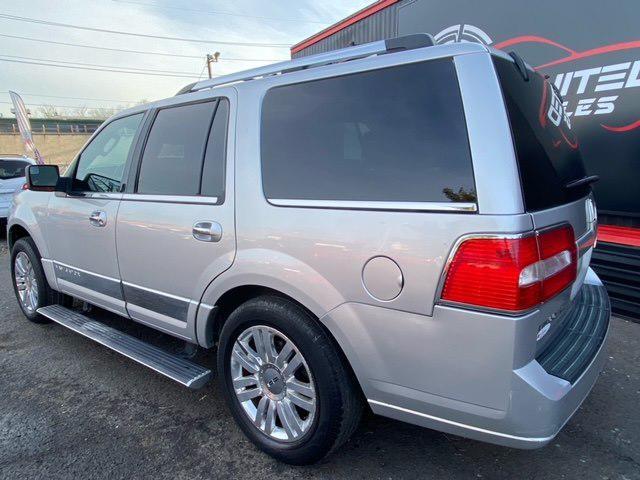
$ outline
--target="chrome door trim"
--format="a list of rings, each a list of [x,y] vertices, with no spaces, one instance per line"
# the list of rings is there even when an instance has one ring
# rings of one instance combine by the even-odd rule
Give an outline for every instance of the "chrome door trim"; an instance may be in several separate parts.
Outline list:
[[[470,202],[397,202],[375,201],[350,201],[287,199],[274,199],[268,198],[267,200],[271,205],[286,207],[317,208],[337,209],[360,210],[384,210],[407,211],[444,212],[463,212],[472,213],[477,211],[477,204]]]
[[[125,304],[127,315],[130,319],[136,322],[150,327],[154,329],[178,338],[191,342],[193,337],[188,334],[187,324],[184,322],[132,304]]]
[[[55,192],[55,196],[70,199],[84,199],[82,200],[91,199],[118,200],[120,200],[122,196],[122,193],[114,192],[98,192],[84,191],[82,192],[78,192],[75,194],[69,194],[62,192]]]
[[[195,204],[218,205],[219,201],[218,197],[211,197],[195,195],[165,195],[126,193],[122,195],[121,201],[128,201],[153,202],[164,203],[187,204]]]
[[[191,299],[178,296],[126,282],[122,281],[122,285],[127,306],[131,305],[175,319],[181,322],[187,322],[187,317],[189,306],[192,302]]]
[[[84,273],[107,280],[116,281],[114,282],[119,282],[119,280],[112,277],[107,276],[89,271],[84,269],[60,262],[56,260],[52,260],[53,263],[65,267]]]
[[[52,262],[57,280],[62,280],[84,288],[121,301],[123,300],[122,290],[120,284],[120,280],[78,268],[74,266],[53,260]]]
[[[157,290],[146,287],[141,286],[130,282],[122,281],[122,284],[131,287],[147,291],[147,292],[171,298],[177,300],[188,302],[192,301],[188,298],[179,296],[171,294]]]

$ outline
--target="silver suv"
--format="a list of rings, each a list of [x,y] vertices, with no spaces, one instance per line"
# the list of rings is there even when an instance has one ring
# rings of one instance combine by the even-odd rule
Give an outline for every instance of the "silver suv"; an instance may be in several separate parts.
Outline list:
[[[470,43],[434,46],[425,34],[363,45],[191,84],[174,97],[124,111],[102,125],[62,177],[53,166],[29,166],[26,189],[15,197],[7,227],[15,291],[24,314],[34,322],[53,320],[194,389],[210,381],[213,372],[180,355],[170,354],[83,315],[78,299],[217,353],[217,371],[230,408],[241,429],[261,449],[286,463],[303,464],[316,461],[350,438],[365,404],[375,413],[430,428],[511,447],[536,448],[550,442],[584,400],[602,368],[610,314],[607,294],[589,264],[596,237],[595,205],[577,144],[557,91],[518,57]]]

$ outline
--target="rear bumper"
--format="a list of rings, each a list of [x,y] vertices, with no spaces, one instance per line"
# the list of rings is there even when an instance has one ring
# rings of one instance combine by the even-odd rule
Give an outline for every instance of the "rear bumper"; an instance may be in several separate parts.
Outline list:
[[[526,317],[509,318],[442,307],[435,308],[433,318],[361,305],[342,306],[322,319],[340,343],[353,367],[373,411],[378,414],[426,427],[479,440],[512,447],[529,449],[544,446],[553,439],[582,403],[595,383],[606,359],[606,340],[610,315],[607,292],[591,269],[582,288],[597,293],[598,300],[586,300],[586,305],[577,298],[565,316],[573,311],[575,319],[584,319],[586,310],[590,308],[592,318],[581,326],[586,335],[601,327],[601,337],[597,344],[582,356],[571,349],[585,348],[585,342],[577,342],[574,334],[564,321],[563,326],[549,332],[553,339],[536,353],[536,336],[542,318],[554,318],[552,304]],[[566,355],[555,355],[555,361],[544,363],[547,370],[537,360],[554,348],[554,342],[563,335],[567,336],[561,346]],[[579,371],[567,367],[580,362]],[[563,374],[568,380],[548,373]]]

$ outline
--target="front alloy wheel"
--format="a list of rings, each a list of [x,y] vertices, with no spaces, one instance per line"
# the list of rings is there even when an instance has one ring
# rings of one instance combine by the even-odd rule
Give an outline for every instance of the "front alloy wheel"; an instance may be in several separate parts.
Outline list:
[[[66,306],[71,306],[72,299],[50,288],[46,279],[41,260],[40,254],[33,240],[29,237],[22,237],[17,240],[11,249],[11,271],[16,298],[23,313],[27,319],[35,323],[50,323],[49,319],[38,314],[37,310],[42,307],[56,303]]]
[[[245,413],[257,428],[272,439],[283,442],[297,441],[306,434],[313,423],[316,411],[316,391],[313,379],[307,362],[295,344],[281,332],[269,326],[258,325],[247,328],[240,334],[234,344],[230,361],[230,368],[235,394]]]
[[[38,307],[39,293],[38,284],[33,266],[29,258],[25,252],[21,251],[15,256],[14,263],[14,276],[15,286],[19,300],[24,310],[29,314],[33,314]]]

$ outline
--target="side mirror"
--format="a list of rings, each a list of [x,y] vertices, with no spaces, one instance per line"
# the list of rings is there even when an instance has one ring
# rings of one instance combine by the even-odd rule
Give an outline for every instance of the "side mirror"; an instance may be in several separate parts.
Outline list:
[[[54,191],[60,177],[59,174],[59,169],[57,165],[29,165],[25,170],[26,183],[29,190],[40,191]]]
[[[70,177],[59,177],[55,186],[55,192],[62,192],[70,196],[72,192],[73,183],[73,179]]]

